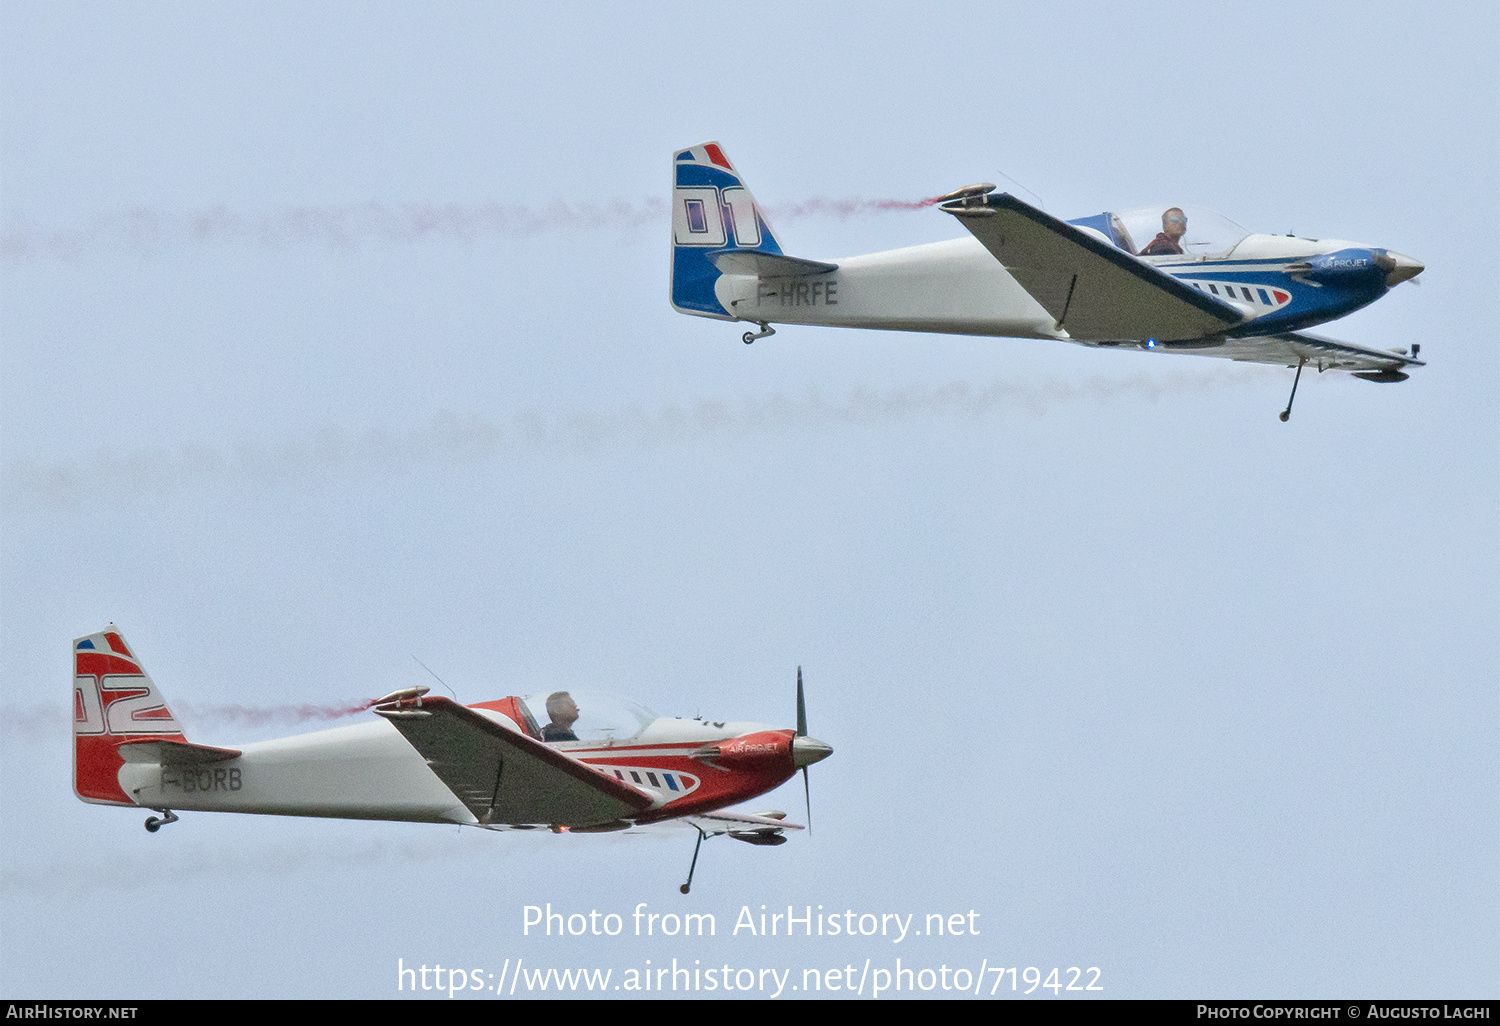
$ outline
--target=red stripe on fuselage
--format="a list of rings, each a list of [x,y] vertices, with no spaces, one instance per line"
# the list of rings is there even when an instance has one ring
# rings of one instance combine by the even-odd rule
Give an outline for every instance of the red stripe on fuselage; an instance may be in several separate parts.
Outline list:
[[[570,749],[569,754],[591,766],[600,768],[616,766],[691,775],[698,780],[698,787],[690,793],[674,798],[666,788],[653,789],[669,797],[666,805],[634,817],[641,824],[717,810],[750,799],[773,789],[794,775],[795,768],[790,759],[771,758],[761,765],[729,767],[693,758],[691,753],[703,747],[725,745],[739,738],[722,738],[713,740],[628,746],[616,745],[605,748]],[[793,732],[786,730],[764,733],[789,739]]]

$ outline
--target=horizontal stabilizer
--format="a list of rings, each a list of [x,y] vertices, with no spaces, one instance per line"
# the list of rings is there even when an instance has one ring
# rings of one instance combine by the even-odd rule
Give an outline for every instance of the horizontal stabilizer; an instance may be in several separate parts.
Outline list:
[[[428,697],[378,705],[373,711],[390,721],[423,757],[431,769],[482,824],[590,826],[631,818],[656,805],[656,799],[644,790],[610,777],[557,749],[537,741],[478,712],[443,697]]]
[[[164,765],[189,765],[206,764],[226,761],[241,757],[242,751],[171,740],[151,739],[120,743],[117,750],[126,763],[158,763]]]
[[[953,215],[998,259],[1008,272],[1056,321],[1058,329],[1079,341],[1119,340],[1160,341],[1197,339],[1222,333],[1244,321],[1243,312],[1178,280],[1146,262],[1012,196],[1004,193],[951,201],[940,208]]]
[[[754,251],[740,250],[711,254],[710,259],[719,270],[726,274],[751,275],[759,277],[784,277],[822,274],[837,270],[837,264]]]

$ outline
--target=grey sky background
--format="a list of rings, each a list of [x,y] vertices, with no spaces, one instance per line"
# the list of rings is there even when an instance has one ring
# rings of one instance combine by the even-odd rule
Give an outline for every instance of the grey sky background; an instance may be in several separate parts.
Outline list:
[[[1101,967],[1106,996],[1495,996],[1500,952],[1500,443],[1495,313],[1500,17],[1481,5],[1170,5],[1018,7],[772,6],[211,5],[5,4],[0,5],[0,634],[10,700],[0,751],[0,988],[13,997],[393,996],[398,957],[407,964],[644,967],[645,960],[823,969],[844,965]],[[1064,218],[1161,202],[1210,205],[1252,229],[1383,244],[1427,262],[1424,276],[1324,332],[1381,348],[1420,342],[1429,364],[1400,386],[1304,376],[1291,423],[1279,423],[1291,372],[1044,343],[791,327],[746,348],[738,326],[676,315],[667,304],[670,151],[719,139],[794,255],[831,258],[963,234],[937,212],[799,213],[811,199],[912,199],[1011,175]],[[692,896],[678,895],[694,835],[520,836],[429,826],[197,815],[149,836],[136,812],[85,806],[70,793],[67,642],[114,620],[198,741],[225,745],[327,724],[247,721],[232,708],[340,704],[427,681],[416,654],[468,701],[557,688],[604,688],[673,714],[794,722],[794,668],[806,670],[811,731],[837,750],[811,774],[816,832],[771,850],[717,840],[705,846]],[[728,936],[740,907],[980,914],[980,937],[791,941]],[[713,911],[715,940],[522,938],[521,906],[549,902],[563,911]],[[750,803],[802,815],[799,786]]]

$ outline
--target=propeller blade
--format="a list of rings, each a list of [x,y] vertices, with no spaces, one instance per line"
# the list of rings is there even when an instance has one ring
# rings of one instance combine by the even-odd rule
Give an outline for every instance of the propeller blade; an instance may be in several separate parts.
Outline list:
[[[806,715],[801,667],[799,666],[797,672],[797,725],[795,736],[806,736],[807,730]]]
[[[804,785],[808,826],[808,831],[810,836],[812,829],[812,821],[810,805],[810,788],[808,770],[808,766],[802,767],[802,774],[804,778]]]

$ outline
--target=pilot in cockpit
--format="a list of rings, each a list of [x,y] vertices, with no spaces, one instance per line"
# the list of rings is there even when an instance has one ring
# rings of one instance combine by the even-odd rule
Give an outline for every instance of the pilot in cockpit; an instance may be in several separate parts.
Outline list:
[[[1141,256],[1184,254],[1181,241],[1186,232],[1187,219],[1181,208],[1173,207],[1165,211],[1162,216],[1162,231],[1140,252]]]
[[[542,729],[542,739],[547,742],[577,741],[578,738],[572,729],[573,724],[579,719],[579,710],[568,692],[561,691],[550,694],[546,701],[546,710],[551,721]]]

